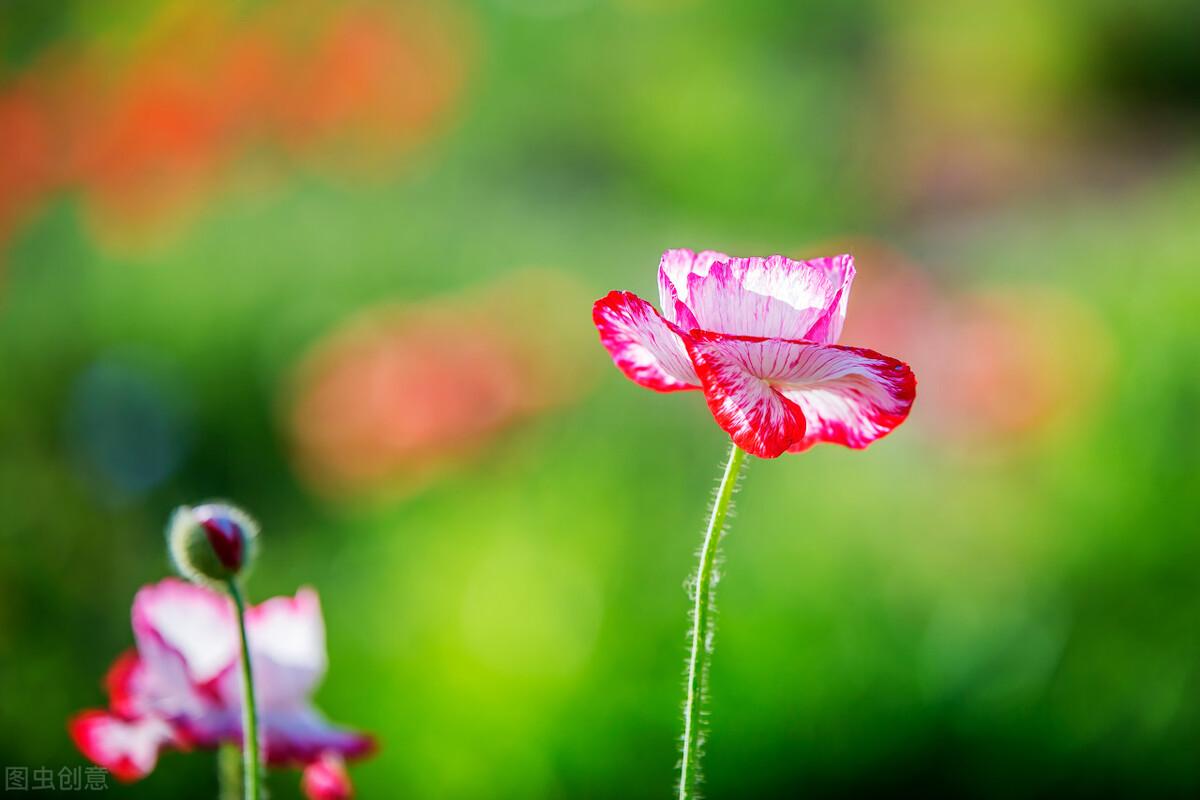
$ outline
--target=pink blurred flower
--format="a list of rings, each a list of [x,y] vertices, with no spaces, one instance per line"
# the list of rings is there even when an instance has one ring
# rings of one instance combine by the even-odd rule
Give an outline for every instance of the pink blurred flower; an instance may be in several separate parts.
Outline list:
[[[587,303],[587,295],[570,280],[548,271],[535,271],[459,296],[413,305],[385,305],[359,312],[325,337],[299,363],[290,386],[287,423],[299,472],[315,490],[335,498],[382,492],[390,495],[414,491],[455,465],[483,451],[509,429],[575,397],[588,381],[577,355],[587,345],[549,309]]]
[[[0,92],[0,171],[0,246],[4,243],[29,213],[39,205],[43,195],[52,189],[57,173],[53,155],[52,122],[35,84],[26,80]]]
[[[311,800],[349,800],[353,795],[353,789],[346,771],[343,759],[335,754],[327,753],[305,768],[302,780],[302,787],[305,794]]]
[[[964,452],[994,453],[1005,447],[1026,443],[1076,424],[1103,398],[1111,370],[1112,334],[1099,316],[1080,298],[1040,284],[997,286],[984,290],[945,287],[926,269],[883,243],[866,239],[853,242],[863,276],[855,298],[856,313],[845,329],[851,338],[878,343],[910,363],[922,376],[921,428],[935,444]],[[1020,387],[1020,402],[1014,402],[1013,387]]]
[[[835,345],[843,325],[855,265],[849,255],[798,262],[777,255],[767,258],[736,258],[710,251],[670,250],[663,254],[659,270],[661,314],[646,301],[630,293],[615,291],[595,303],[592,318],[617,366],[634,382],[660,392],[702,389],[715,419],[739,447],[759,457],[774,458],[786,451],[799,452],[822,440],[860,449],[890,432],[907,418],[915,393],[915,377],[906,364],[870,350]]]
[[[335,176],[392,176],[404,157],[436,131],[458,97],[473,42],[457,16],[440,7],[413,2],[400,7],[363,1],[299,0],[259,4],[249,10],[230,0],[199,4],[167,0],[145,17],[144,29],[123,38],[122,47],[91,40],[66,40],[48,49],[12,80],[0,86],[0,241],[56,191],[79,191],[92,232],[107,246],[126,247],[160,240],[193,218],[218,190],[242,185],[231,179],[247,173],[255,184],[274,169],[317,168]]]
[[[168,579],[140,590],[133,602],[132,619],[136,648],[120,656],[106,676],[110,710],[86,710],[71,720],[68,729],[82,753],[123,781],[139,780],[153,770],[160,752],[166,749],[214,748],[224,742],[241,742],[241,686],[238,668],[239,641],[233,608],[226,596],[179,580]],[[330,724],[311,703],[311,696],[326,670],[325,635],[318,597],[312,589],[302,589],[293,597],[276,597],[248,610],[247,624],[266,759],[269,764],[301,766],[327,773],[332,759],[364,757],[375,748],[371,737]]]
[[[463,65],[470,43],[461,25],[456,24],[444,9],[435,14],[414,3],[402,7],[373,3],[317,4],[312,9],[327,16],[320,34],[311,41],[306,59],[297,62],[290,80],[280,82],[280,91],[273,103],[278,139],[294,149],[328,155],[336,152],[338,166],[359,166],[368,176],[405,153],[408,145],[429,135],[449,109],[462,81]]]

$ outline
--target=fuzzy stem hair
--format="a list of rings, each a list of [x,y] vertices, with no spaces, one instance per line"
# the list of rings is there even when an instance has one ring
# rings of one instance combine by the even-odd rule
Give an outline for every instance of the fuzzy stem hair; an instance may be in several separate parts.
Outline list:
[[[717,568],[720,545],[746,453],[735,444],[731,444],[729,457],[714,499],[708,524],[699,553],[699,564],[690,585],[693,604],[691,615],[690,646],[686,667],[685,699],[683,708],[684,730],[682,735],[678,787],[678,800],[695,800],[698,796],[701,749],[704,742],[702,723],[703,706],[707,701],[707,681],[714,636],[715,589],[719,576]]]

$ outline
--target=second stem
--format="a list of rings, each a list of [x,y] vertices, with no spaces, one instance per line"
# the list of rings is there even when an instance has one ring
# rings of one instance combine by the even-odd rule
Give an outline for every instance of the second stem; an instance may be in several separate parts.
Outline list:
[[[746,453],[735,444],[731,444],[731,450],[714,503],[700,553],[700,559],[693,587],[694,595],[684,706],[684,728],[678,790],[678,800],[688,800],[696,797],[695,787],[699,773],[700,719],[701,705],[704,700],[709,655],[712,649],[712,635],[710,618],[713,599],[715,565],[726,517],[732,504],[732,498]]]
[[[245,617],[245,605],[239,588],[235,580],[229,580],[228,589],[236,608],[241,648],[241,670],[243,694],[243,761],[244,795],[245,800],[261,800],[261,780],[260,776],[261,762],[258,732],[257,709]]]

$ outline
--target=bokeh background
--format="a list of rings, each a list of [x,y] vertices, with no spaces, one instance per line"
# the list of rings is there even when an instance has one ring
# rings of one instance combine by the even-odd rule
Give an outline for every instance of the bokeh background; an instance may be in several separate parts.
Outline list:
[[[232,497],[264,522],[264,555],[248,590],[257,600],[311,583],[324,600],[331,668],[317,700],[333,719],[377,732],[382,751],[352,771],[363,798],[612,798],[668,796],[674,776],[689,571],[726,443],[696,394],[658,396],[627,383],[595,341],[589,304],[613,287],[653,296],[658,253],[671,246],[802,257],[850,250],[860,266],[844,340],[911,361],[921,382],[910,422],[863,454],[830,447],[751,465],[725,552],[707,770],[710,797],[969,796],[1196,796],[1200,791],[1200,122],[1200,6],[1190,0],[924,1],[482,0],[476,2],[5,0],[0,22],[0,763],[35,767],[83,764],[64,732],[69,714],[103,704],[100,676],[131,640],[128,609],[136,588],[168,574],[160,529],[175,503]],[[111,792],[128,797],[213,797],[216,764],[209,754],[167,754],[149,779]],[[273,775],[274,797],[297,797],[297,773]]]

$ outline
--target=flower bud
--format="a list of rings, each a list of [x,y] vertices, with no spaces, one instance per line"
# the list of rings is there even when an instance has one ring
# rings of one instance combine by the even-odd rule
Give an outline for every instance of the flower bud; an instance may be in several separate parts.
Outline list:
[[[306,766],[303,772],[301,785],[304,795],[311,800],[349,800],[355,795],[342,758],[335,753],[323,753],[319,758]]]
[[[223,583],[247,572],[256,555],[258,526],[248,515],[234,506],[222,503],[206,503],[195,507],[179,506],[172,515],[167,528],[168,549],[177,570],[186,578],[200,584]]]

